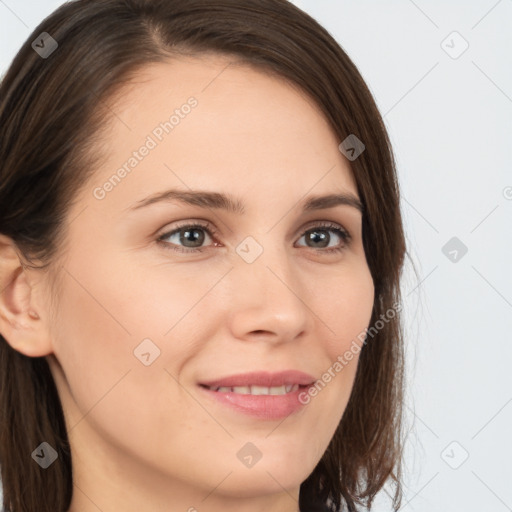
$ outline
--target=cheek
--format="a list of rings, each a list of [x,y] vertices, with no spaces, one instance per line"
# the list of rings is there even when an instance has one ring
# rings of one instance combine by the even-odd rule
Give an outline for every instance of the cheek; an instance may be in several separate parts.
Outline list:
[[[195,351],[194,338],[191,334],[190,318],[194,318],[199,310],[198,304],[219,277],[207,275],[200,279],[192,272],[177,272],[161,266],[149,267],[139,272],[139,266],[133,264],[133,255],[120,256],[118,251],[113,260],[105,253],[99,256],[83,252],[79,258],[76,253],[66,266],[53,332],[54,353],[61,365],[67,383],[63,382],[61,387],[69,386],[71,396],[67,396],[72,425],[92,408],[91,417],[100,416],[107,421],[122,418],[123,404],[142,411],[155,401],[154,390],[172,389],[177,385],[172,378]]]
[[[374,286],[370,271],[366,265],[362,265],[353,267],[342,274],[333,278],[330,285],[323,287],[324,293],[318,294],[317,308],[319,312],[318,316],[325,322],[328,334],[326,346],[330,360],[334,361],[348,349],[355,339],[360,346],[364,337],[364,331],[368,327],[372,314],[374,299]],[[353,358],[357,365],[357,357]]]
[[[366,330],[371,319],[374,299],[374,286],[370,271],[366,265],[352,267],[349,271],[332,279],[330,286],[323,289],[329,293],[319,294],[316,306],[320,317],[327,327],[322,331],[326,333],[323,346],[326,358],[321,369],[321,374],[310,402],[316,402],[317,416],[324,424],[328,430],[333,432],[340,420],[350,397],[358,365],[360,352],[362,348]]]
[[[87,257],[87,264],[83,264],[82,258],[75,258],[66,267],[58,302],[58,306],[53,333],[54,353],[62,368],[66,382],[62,383],[63,392],[68,386],[70,395],[63,397],[68,401],[71,424],[75,423],[92,408],[92,415],[102,407],[100,401],[111,404],[117,388],[126,389],[126,382],[132,380],[137,371],[148,370],[134,354],[136,347],[146,338],[153,339],[156,345],[161,347],[160,336],[163,329],[163,321],[158,322],[159,312],[145,306],[151,291],[143,289],[136,275],[131,279],[121,263],[111,264],[104,258]],[[138,390],[142,393],[145,385],[150,385],[151,379],[145,381],[142,375],[140,384],[124,396],[115,398],[125,403],[129,399],[136,399]],[[136,287],[140,294],[134,293]]]
[[[62,368],[66,382],[62,384],[63,401],[69,400],[67,409],[71,426],[78,422],[87,412],[94,407],[132,366],[134,361],[132,352],[135,339],[130,334],[129,327],[118,314],[117,308],[101,293],[102,288],[95,287],[83,273],[77,280],[81,278],[79,282],[67,276],[61,297],[57,317],[57,324],[54,329],[54,353]],[[67,395],[67,386],[73,399]]]

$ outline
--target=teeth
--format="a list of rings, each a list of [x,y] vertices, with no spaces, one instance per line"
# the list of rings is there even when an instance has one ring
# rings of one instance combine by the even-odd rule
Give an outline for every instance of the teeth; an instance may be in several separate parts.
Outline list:
[[[276,386],[272,387],[256,386],[246,386],[224,387],[209,387],[209,389],[219,392],[223,393],[232,392],[240,394],[263,395],[283,395],[288,393],[297,391],[299,387],[298,383],[293,385],[289,384],[289,385]]]
[[[267,387],[257,386],[251,386],[251,394],[254,395],[268,395],[270,394],[269,390],[272,389]],[[271,388],[273,389],[275,389],[276,388]]]
[[[229,389],[232,389],[234,393],[245,394],[251,394],[251,390],[249,386],[237,386]]]
[[[269,388],[269,394],[272,395],[282,395],[286,394],[286,386],[284,385],[282,386]]]

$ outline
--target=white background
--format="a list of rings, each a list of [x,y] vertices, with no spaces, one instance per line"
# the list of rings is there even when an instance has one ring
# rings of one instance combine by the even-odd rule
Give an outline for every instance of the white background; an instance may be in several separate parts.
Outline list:
[[[411,430],[406,444],[405,497],[401,511],[448,512],[512,511],[512,379],[509,367],[512,356],[512,280],[510,266],[512,252],[512,0],[461,1],[419,0],[372,1],[296,0],[297,4],[327,28],[357,65],[370,88],[385,119],[397,159],[402,192],[402,206],[410,255],[419,273],[416,278],[408,261],[403,287],[406,304],[408,367],[407,409]],[[0,71],[3,75],[15,52],[32,31],[61,1],[0,0]],[[442,247],[455,235],[469,250],[454,262],[442,253]],[[374,511],[391,511],[385,493],[381,493]],[[453,31],[457,31],[470,47],[457,57],[464,43]]]

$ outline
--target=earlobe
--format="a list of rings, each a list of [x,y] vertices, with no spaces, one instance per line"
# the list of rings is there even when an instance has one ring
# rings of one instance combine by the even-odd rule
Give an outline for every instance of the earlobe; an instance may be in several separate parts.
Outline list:
[[[20,257],[15,244],[10,238],[0,234],[0,333],[11,347],[21,353],[30,357],[40,357],[53,353],[46,324],[41,318],[39,311],[40,305],[35,303],[34,286],[31,282],[28,269],[24,265]]]

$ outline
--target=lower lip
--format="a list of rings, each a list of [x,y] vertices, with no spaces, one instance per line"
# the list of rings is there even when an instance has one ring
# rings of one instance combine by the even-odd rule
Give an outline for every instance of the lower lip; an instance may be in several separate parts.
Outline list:
[[[257,418],[265,420],[275,420],[282,419],[300,410],[304,405],[299,400],[299,395],[305,392],[307,393],[308,386],[302,386],[296,391],[288,393],[284,395],[258,395],[242,394],[231,392],[221,392],[215,391],[200,385],[201,390],[213,399],[238,411]]]

